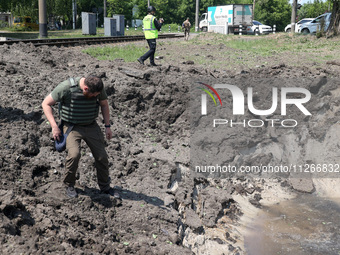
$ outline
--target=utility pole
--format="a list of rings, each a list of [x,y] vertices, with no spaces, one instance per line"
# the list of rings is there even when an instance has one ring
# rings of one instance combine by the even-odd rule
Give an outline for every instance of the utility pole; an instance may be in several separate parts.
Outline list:
[[[291,23],[291,32],[294,33],[295,33],[296,18],[297,6],[297,0],[293,0],[292,7]]]
[[[72,14],[73,18],[73,28],[75,31],[76,27],[76,18],[77,14],[76,5],[76,0],[72,0],[72,10],[73,16]]]
[[[255,4],[256,0],[253,0],[253,7],[252,16],[252,20],[256,19],[255,18]]]
[[[148,8],[150,5],[150,0],[148,0]]]
[[[107,0],[104,0],[104,14],[103,12],[104,18],[107,17],[107,9],[106,8],[107,4]]]
[[[39,0],[39,34],[41,38],[46,38],[48,36],[47,31],[47,17],[46,4],[46,0]]]
[[[196,5],[195,20],[195,32],[198,32],[199,28],[199,16],[198,18],[199,14],[199,0],[196,0]]]

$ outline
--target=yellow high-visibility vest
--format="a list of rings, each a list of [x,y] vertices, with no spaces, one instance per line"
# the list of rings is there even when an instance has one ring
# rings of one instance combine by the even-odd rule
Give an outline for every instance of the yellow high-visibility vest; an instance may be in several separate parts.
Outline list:
[[[145,16],[143,20],[144,32],[145,38],[148,39],[154,39],[158,38],[158,31],[153,22],[155,18],[154,16],[149,14],[150,15]]]

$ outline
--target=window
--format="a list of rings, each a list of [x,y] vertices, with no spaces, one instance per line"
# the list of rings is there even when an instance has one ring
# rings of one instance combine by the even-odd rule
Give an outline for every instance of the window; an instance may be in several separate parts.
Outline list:
[[[259,22],[254,20],[253,23],[253,25],[263,25]]]
[[[22,22],[22,18],[20,17],[15,17],[14,22],[15,23],[21,23]]]
[[[311,21],[309,20],[302,20],[297,23],[299,24],[303,24]]]

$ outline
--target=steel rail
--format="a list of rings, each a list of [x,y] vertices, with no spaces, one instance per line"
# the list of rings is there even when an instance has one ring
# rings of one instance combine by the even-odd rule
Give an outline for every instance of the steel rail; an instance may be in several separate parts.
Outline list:
[[[35,46],[40,46],[44,45],[51,46],[70,46],[87,45],[96,44],[115,43],[132,41],[145,40],[145,37],[141,35],[142,36],[126,36],[104,37],[93,37],[71,38],[67,38],[45,39],[34,39],[12,40],[0,41],[0,45],[11,45],[19,43],[29,44],[33,44]],[[184,37],[184,34],[160,34],[158,39],[167,39]]]

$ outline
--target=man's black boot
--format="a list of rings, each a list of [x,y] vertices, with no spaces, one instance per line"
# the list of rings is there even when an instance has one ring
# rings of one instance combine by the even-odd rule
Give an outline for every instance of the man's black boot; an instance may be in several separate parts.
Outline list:
[[[140,64],[144,65],[144,61],[140,58],[137,59],[137,60]]]

